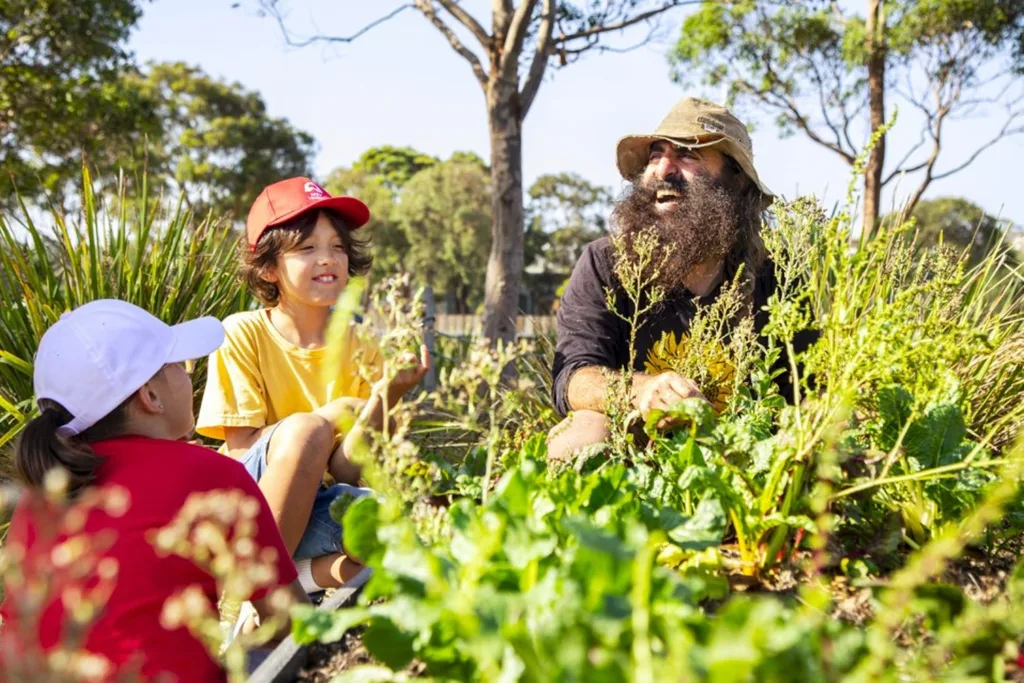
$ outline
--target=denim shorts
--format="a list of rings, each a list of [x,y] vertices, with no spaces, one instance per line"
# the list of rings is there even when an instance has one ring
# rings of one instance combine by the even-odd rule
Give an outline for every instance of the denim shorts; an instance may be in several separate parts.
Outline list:
[[[309,559],[335,553],[344,552],[342,541],[343,533],[341,525],[330,516],[330,504],[340,496],[349,495],[356,498],[371,494],[371,489],[342,484],[338,484],[328,487],[322,484],[317,492],[307,526],[293,556],[294,560]],[[242,464],[252,477],[259,482],[266,470],[269,445],[274,429],[267,429],[261,436],[248,450],[241,459]]]

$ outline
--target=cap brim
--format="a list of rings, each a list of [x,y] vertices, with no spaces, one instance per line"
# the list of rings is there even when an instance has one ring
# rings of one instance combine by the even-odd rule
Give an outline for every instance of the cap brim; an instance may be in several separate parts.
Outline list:
[[[360,200],[353,197],[342,196],[340,197],[329,197],[308,204],[295,211],[282,215],[272,222],[267,224],[267,228],[279,226],[303,214],[319,210],[328,209],[336,212],[348,221],[353,229],[358,229],[370,221],[370,211],[366,204]]]
[[[170,327],[176,340],[165,363],[174,363],[202,358],[208,356],[218,349],[223,342],[225,335],[223,326],[217,318],[211,317],[203,317],[178,324]]]

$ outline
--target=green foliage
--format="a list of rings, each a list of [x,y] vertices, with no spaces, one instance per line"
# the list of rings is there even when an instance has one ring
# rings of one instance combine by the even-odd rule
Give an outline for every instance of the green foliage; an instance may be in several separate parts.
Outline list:
[[[0,158],[5,174],[0,180],[0,205],[12,210],[17,207],[16,191],[24,201],[64,205],[73,198],[83,159],[98,180],[116,195],[122,172],[137,183],[145,172],[152,187],[163,186],[184,198],[198,215],[210,211],[242,218],[261,187],[283,177],[308,174],[315,147],[313,138],[280,118],[270,116],[261,97],[236,83],[223,83],[186,64],[153,64],[140,70],[123,46],[141,14],[141,3],[124,0],[93,0],[38,3],[8,0],[0,4]]]
[[[146,151],[151,177],[171,180],[198,215],[211,211],[218,216],[230,213],[237,219],[244,219],[249,207],[263,187],[286,177],[309,174],[315,143],[311,135],[296,129],[284,119],[271,117],[261,96],[237,83],[226,83],[209,77],[199,69],[180,63],[152,64],[142,78],[128,78],[128,83],[152,104],[159,122],[159,131],[150,138]]]
[[[954,197],[940,197],[919,202],[910,216],[915,220],[915,242],[920,248],[925,249],[944,244],[960,251],[967,251],[968,263],[973,266],[981,262],[991,250],[1004,250],[1008,231],[1011,227],[1008,221],[989,215],[980,207],[966,199]],[[1021,262],[1021,254],[1011,252],[1006,254],[1011,263],[1015,264]],[[890,224],[899,218],[891,215],[883,219]]]
[[[170,324],[208,314],[220,318],[244,309],[251,303],[233,275],[238,237],[222,219],[197,221],[181,205],[150,197],[145,181],[134,195],[124,190],[103,206],[87,171],[83,178],[80,213],[70,217],[56,210],[43,217],[50,225],[49,231],[38,224],[32,213],[0,213],[0,297],[6,304],[0,308],[0,406],[4,411],[0,428],[0,446],[3,450],[2,471],[9,472],[8,446],[36,411],[33,400],[32,375],[33,357],[42,333],[66,311],[98,298],[118,298],[138,305]],[[205,383],[205,363],[201,361],[192,379],[198,395]]]
[[[781,206],[765,242],[777,267],[779,289],[768,305],[764,344],[748,346],[735,390],[719,413],[696,398],[647,416],[645,444],[629,426],[636,419],[626,395],[605,448],[582,453],[571,464],[546,461],[544,432],[519,417],[515,384],[496,394],[501,368],[511,362],[484,345],[467,350],[464,362],[442,373],[440,388],[416,409],[442,404],[467,438],[464,459],[440,463],[422,450],[414,429],[374,444],[373,462],[387,464],[382,498],[360,500],[343,512],[347,543],[375,572],[359,605],[332,618],[299,619],[294,632],[303,639],[337,639],[349,626],[367,626],[365,645],[383,666],[364,670],[376,680],[400,680],[399,670],[414,659],[434,678],[467,680],[922,680],[947,667],[976,675],[1001,671],[1024,635],[1020,620],[1006,621],[1006,603],[978,606],[955,588],[933,583],[968,544],[978,544],[1016,501],[1024,444],[1010,447],[1024,419],[1024,387],[1018,379],[1023,321],[1020,270],[996,274],[1005,256],[996,250],[973,268],[947,251],[918,249],[906,238],[911,226],[890,227],[852,243],[850,213],[825,214],[810,201]],[[835,571],[878,585],[874,599],[886,609],[865,615],[866,629],[834,618],[826,577]],[[771,583],[791,573],[802,580],[793,597],[738,595],[734,587]],[[718,321],[733,308],[701,308],[694,326],[696,337],[724,335]],[[787,405],[773,382],[784,349],[797,387],[796,401]],[[650,289],[636,262],[619,274],[628,288]],[[798,357],[792,341],[808,327],[820,332],[819,341]],[[437,511],[421,501],[424,489],[454,497],[449,508]],[[996,411],[989,396],[993,386],[1004,387]],[[510,423],[494,419],[496,411],[514,416]],[[895,570],[887,583],[877,573]],[[658,430],[667,417],[675,427]],[[972,636],[975,624],[987,637]]]
[[[529,201],[526,207],[525,262],[528,267],[542,267],[548,270],[569,275],[586,244],[606,234],[608,215],[612,209],[613,198],[609,188],[593,185],[576,173],[547,174],[538,178],[528,191]]]
[[[5,170],[0,180],[0,205],[15,205],[11,173],[26,196],[33,196],[42,190],[61,191],[66,180],[74,178],[81,168],[80,153],[101,163],[125,151],[125,135],[137,140],[155,128],[156,120],[149,103],[121,84],[119,74],[134,67],[123,46],[141,14],[140,3],[130,0],[57,0],[41,4],[32,0],[4,0],[0,5],[0,166]]]
[[[379,147],[373,147],[364,152],[353,166],[353,171],[362,171],[371,176],[377,177],[384,186],[393,192],[397,192],[408,183],[410,179],[420,171],[439,163],[438,159],[408,147],[401,148],[387,145]]]
[[[393,217],[405,235],[409,247],[401,266],[413,275],[415,283],[433,286],[436,292],[445,292],[454,299],[454,312],[472,312],[483,299],[483,284],[490,244],[491,212],[489,176],[479,165],[458,161],[448,161],[428,168],[415,175],[402,190]]]
[[[439,299],[444,294],[449,296],[456,312],[472,312],[482,299],[484,277],[490,241],[490,188],[488,171],[478,156],[468,152],[456,152],[443,162],[411,149],[386,146],[367,150],[351,169],[338,168],[331,173],[324,185],[329,191],[357,197],[366,202],[371,211],[371,222],[367,229],[374,245],[374,261],[370,276],[375,283],[397,273],[411,273],[415,285],[432,285]]]

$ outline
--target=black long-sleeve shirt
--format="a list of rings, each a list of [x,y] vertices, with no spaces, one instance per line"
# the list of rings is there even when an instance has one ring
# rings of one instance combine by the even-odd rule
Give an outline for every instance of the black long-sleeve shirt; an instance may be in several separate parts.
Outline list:
[[[553,396],[556,409],[563,417],[571,410],[566,393],[572,373],[583,367],[598,366],[614,369],[622,369],[629,361],[629,325],[607,307],[606,288],[613,291],[616,310],[628,318],[634,306],[614,275],[615,250],[610,238],[604,237],[587,245],[574,269],[562,298],[557,316],[557,341],[553,370]],[[699,305],[708,305],[716,299],[721,290],[721,284],[705,297],[697,297],[686,291],[672,295],[645,315],[637,329],[633,370],[641,372],[658,372],[651,365],[650,352],[667,331],[679,338],[687,333]],[[755,281],[753,306],[755,330],[759,334],[768,320],[768,312],[762,309],[777,286],[773,263],[767,262]],[[797,335],[793,345],[798,353],[807,347],[818,337],[815,331],[807,330]],[[781,393],[791,402],[792,392],[787,371],[777,380]],[[788,361],[781,357],[777,367],[788,369]]]

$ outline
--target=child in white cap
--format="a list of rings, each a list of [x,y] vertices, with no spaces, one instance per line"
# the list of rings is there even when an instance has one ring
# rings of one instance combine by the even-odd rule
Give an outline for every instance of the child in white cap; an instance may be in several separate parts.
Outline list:
[[[98,544],[103,572],[116,568],[116,583],[83,641],[81,648],[106,668],[105,681],[132,670],[147,681],[166,675],[189,682],[224,681],[225,671],[186,628],[161,625],[161,613],[168,598],[189,587],[197,587],[215,615],[219,590],[213,576],[185,557],[156,551],[153,534],[173,521],[191,494],[213,492],[255,512],[249,556],[265,559],[272,580],[249,598],[264,619],[274,611],[269,593],[281,586],[297,601],[308,601],[270,510],[257,485],[241,464],[212,450],[186,442],[194,430],[192,382],[186,365],[217,350],[224,338],[223,327],[215,318],[200,318],[171,327],[131,303],[99,299],[66,314],[44,333],[34,362],[34,388],[41,415],[27,424],[16,450],[17,471],[26,488],[12,519],[5,550],[18,554],[22,578],[5,581],[0,679],[17,678],[17,667],[32,653],[48,653],[63,646],[75,617],[76,600],[56,594],[40,614],[29,611],[32,573],[74,571],[56,562],[64,537],[47,531],[63,527]],[[91,508],[83,521],[62,520],[66,509],[44,503],[46,482],[53,472],[61,473],[72,502],[88,492],[107,496],[116,491],[127,493],[127,509],[120,515],[99,507]],[[84,585],[97,582],[100,577],[78,577]],[[101,538],[113,539],[105,550]]]

